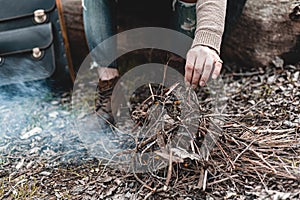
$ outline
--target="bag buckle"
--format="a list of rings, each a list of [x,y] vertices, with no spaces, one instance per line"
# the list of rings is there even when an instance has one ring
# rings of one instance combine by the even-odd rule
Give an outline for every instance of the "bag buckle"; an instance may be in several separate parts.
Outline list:
[[[35,22],[41,24],[39,23],[44,23],[46,21],[47,17],[45,10],[41,9],[37,9],[39,10],[34,11],[34,20]]]
[[[38,48],[33,48],[32,51],[32,56],[36,59],[37,59],[41,58],[42,54],[42,51]]]

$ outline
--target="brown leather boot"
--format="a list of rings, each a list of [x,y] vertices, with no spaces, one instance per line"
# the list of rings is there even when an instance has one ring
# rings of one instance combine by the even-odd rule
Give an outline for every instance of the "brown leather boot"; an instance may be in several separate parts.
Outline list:
[[[107,123],[114,124],[114,120],[112,115],[111,102],[111,98],[114,87],[119,79],[119,77],[115,77],[115,78],[105,81],[99,80],[97,88],[97,96],[95,102],[95,110],[98,116],[106,121]]]

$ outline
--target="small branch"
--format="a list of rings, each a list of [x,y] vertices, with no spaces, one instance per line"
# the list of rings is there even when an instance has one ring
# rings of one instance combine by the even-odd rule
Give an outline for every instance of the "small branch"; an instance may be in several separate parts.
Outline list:
[[[233,162],[233,165],[235,165],[235,164],[242,154],[246,152],[246,151],[250,149],[251,145],[256,141],[254,140],[248,145],[247,145],[243,143],[243,144],[247,146],[246,147],[240,154],[239,153]]]
[[[268,133],[273,134],[271,133],[275,134],[288,133],[294,132],[297,130],[294,128],[292,129],[288,129],[274,130],[270,129],[258,130],[254,131],[257,133]]]
[[[228,180],[234,178],[238,177],[240,175],[235,174],[235,175],[230,176],[226,178],[215,181],[211,183],[206,184],[209,186],[213,186],[212,185],[220,183]]]
[[[173,158],[172,160],[172,153],[173,155],[171,148],[170,150],[170,155],[168,156],[170,156],[169,160],[169,164],[167,176],[166,184],[164,188],[164,191],[166,191],[169,185],[171,179],[172,171],[172,166],[173,160],[172,162]]]
[[[149,83],[149,87],[151,94],[151,95],[153,102],[155,101],[154,94],[152,88],[151,83]]]
[[[248,149],[251,151],[259,158],[270,168],[271,168],[274,173],[278,173],[277,172],[273,166],[267,162],[261,154],[255,151],[251,148]]]

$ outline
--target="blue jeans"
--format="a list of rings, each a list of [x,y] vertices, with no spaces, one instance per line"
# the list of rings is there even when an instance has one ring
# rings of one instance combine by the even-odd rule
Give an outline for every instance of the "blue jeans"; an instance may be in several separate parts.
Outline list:
[[[196,19],[195,4],[191,5],[191,4],[184,3],[179,0],[121,0],[118,2],[115,0],[83,0],[83,12],[85,33],[90,51],[92,51],[98,44],[117,33],[117,21],[116,17],[117,11],[117,7],[120,3],[122,5],[129,4],[130,9],[138,10],[142,13],[148,11],[150,16],[157,14],[157,10],[166,8],[159,8],[169,6],[164,13],[168,13],[168,8],[171,13],[171,22],[169,27],[177,31],[179,31],[193,38],[196,25]],[[226,19],[225,34],[226,35],[241,13],[246,0],[228,0],[227,13]],[[93,55],[91,55],[95,65],[101,67],[109,67],[116,68],[117,66],[116,62],[111,63],[109,66],[104,62],[107,52],[111,54],[116,51],[116,44],[109,44],[109,51],[98,52]]]
[[[89,50],[92,51],[96,47],[102,42],[108,38],[116,34],[117,33],[116,14],[116,4],[115,0],[83,0],[82,2],[83,10],[83,14],[85,33],[87,39]],[[108,67],[101,63],[104,58],[106,53],[112,53],[112,51],[103,52],[97,53],[99,55],[91,55],[94,62],[93,65],[97,65],[103,67]],[[109,67],[117,67],[115,62]],[[117,45],[115,44],[110,44],[110,48]]]

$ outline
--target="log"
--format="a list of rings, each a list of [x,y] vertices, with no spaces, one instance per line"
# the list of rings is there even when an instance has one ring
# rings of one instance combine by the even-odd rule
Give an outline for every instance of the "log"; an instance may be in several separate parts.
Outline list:
[[[87,55],[88,53],[88,48],[85,36],[83,22],[82,11],[82,7],[81,0],[62,0],[64,17],[65,19],[65,23],[67,28],[67,32],[70,45],[71,54],[75,71],[79,71],[78,70],[81,64]]]
[[[223,56],[225,60],[229,60],[246,65],[255,66],[265,66],[274,60],[277,56],[282,58],[286,64],[293,64],[300,61],[300,1],[290,0],[248,0],[246,4],[242,15],[235,28],[231,33],[229,37],[224,40],[223,51]]]
[[[255,66],[264,66],[268,65],[278,56],[285,60],[285,64],[293,64],[300,61],[300,2],[295,0],[248,0],[243,13],[237,24],[228,37],[224,39],[222,50],[222,56],[224,60],[236,63],[240,65],[252,67]],[[81,0],[62,0],[64,8],[64,12],[70,43],[72,56],[74,60],[74,66],[78,68],[88,52],[84,32],[82,14]],[[119,18],[124,20],[119,20],[121,23],[120,30],[136,27],[131,22],[140,24],[136,26],[145,25],[143,22],[138,22],[138,19],[125,20],[124,16]]]

